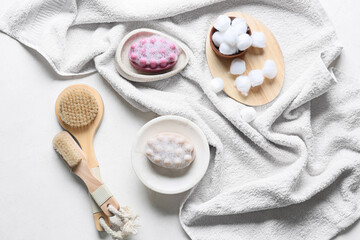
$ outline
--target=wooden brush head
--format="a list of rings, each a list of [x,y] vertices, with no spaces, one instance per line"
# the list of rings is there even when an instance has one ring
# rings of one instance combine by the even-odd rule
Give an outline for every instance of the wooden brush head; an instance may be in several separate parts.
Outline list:
[[[79,164],[83,157],[83,155],[82,151],[71,135],[67,132],[66,131],[62,131],[55,136],[53,140],[53,145],[55,149],[64,160],[70,168],[74,168],[75,167]]]
[[[85,88],[81,87],[74,87],[67,90],[60,98],[59,106],[59,110],[60,117],[64,123],[72,127],[82,127],[86,126],[92,122],[96,117],[98,113],[98,109],[99,107],[97,102],[95,98],[89,90]]]

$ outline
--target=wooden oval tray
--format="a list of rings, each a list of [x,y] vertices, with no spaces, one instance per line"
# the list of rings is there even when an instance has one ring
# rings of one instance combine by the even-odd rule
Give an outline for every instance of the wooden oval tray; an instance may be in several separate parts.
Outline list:
[[[264,33],[266,38],[266,47],[262,49],[250,47],[244,56],[240,57],[246,62],[246,72],[242,75],[247,75],[251,70],[262,69],[264,64],[267,59],[271,59],[275,62],[278,72],[276,77],[271,80],[265,78],[264,83],[258,87],[254,87],[249,91],[248,96],[244,96],[239,92],[234,84],[234,82],[237,76],[231,74],[229,70],[231,63],[234,58],[228,59],[222,58],[216,55],[212,49],[210,43],[210,33],[212,26],[210,28],[206,41],[206,56],[210,71],[213,77],[219,77],[223,79],[225,84],[224,91],[228,96],[241,103],[251,106],[257,106],[265,104],[273,100],[279,93],[282,87],[284,79],[284,62],[282,53],[277,41],[268,28],[255,18],[246,14],[238,12],[230,12],[225,15],[244,18],[248,24],[252,32],[256,31]]]

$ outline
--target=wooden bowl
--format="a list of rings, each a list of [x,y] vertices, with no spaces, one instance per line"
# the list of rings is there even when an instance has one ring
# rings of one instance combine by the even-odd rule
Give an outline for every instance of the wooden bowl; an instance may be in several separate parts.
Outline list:
[[[234,58],[242,56],[246,53],[247,49],[238,53],[232,55],[228,55],[222,54],[219,50],[219,48],[215,46],[212,40],[212,35],[218,30],[216,30],[213,25],[210,32],[210,37],[211,39],[210,44],[212,49],[215,53],[217,55],[220,57],[225,58]],[[248,25],[247,34],[251,36],[251,30]],[[231,20],[231,21],[237,17],[231,16],[229,16]]]

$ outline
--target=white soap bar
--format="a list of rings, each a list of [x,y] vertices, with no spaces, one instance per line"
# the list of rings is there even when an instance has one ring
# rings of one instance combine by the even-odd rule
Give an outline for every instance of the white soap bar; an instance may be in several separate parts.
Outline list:
[[[240,59],[234,59],[231,64],[230,69],[230,73],[234,75],[240,75],[244,73],[246,69],[246,65],[244,60]]]
[[[190,165],[194,161],[195,157],[195,152],[193,144],[183,136],[179,134],[175,133],[160,133],[155,136],[147,140],[147,147],[145,153],[148,159],[153,163],[158,166],[166,168],[175,169],[181,169],[186,167]]]

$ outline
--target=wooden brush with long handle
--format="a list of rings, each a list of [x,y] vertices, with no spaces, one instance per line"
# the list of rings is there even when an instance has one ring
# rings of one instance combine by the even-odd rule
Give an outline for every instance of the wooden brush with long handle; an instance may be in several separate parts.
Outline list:
[[[117,209],[119,209],[119,205],[108,189],[101,180],[97,178],[89,167],[88,162],[84,153],[69,133],[64,131],[56,135],[53,140],[53,145],[55,149],[60,155],[75,174],[82,179],[86,186],[89,192],[97,204],[108,217],[113,216],[113,214],[107,209],[110,204]]]
[[[96,90],[86,85],[72,85],[61,92],[56,102],[55,110],[58,120],[63,128],[72,134],[78,141],[87,159],[88,165],[96,177],[101,180],[98,162],[97,161],[93,147],[93,139],[103,117],[103,103],[100,95]],[[92,198],[90,198],[95,223],[97,231],[104,231],[98,220],[102,217],[109,226],[109,218],[96,205]]]

